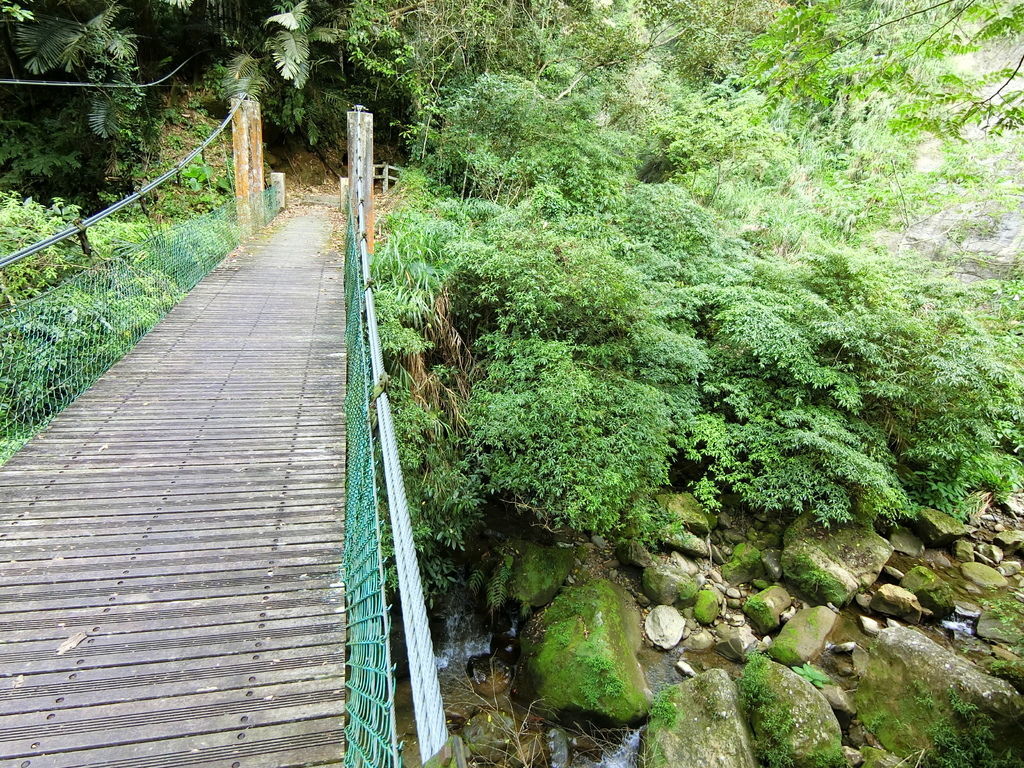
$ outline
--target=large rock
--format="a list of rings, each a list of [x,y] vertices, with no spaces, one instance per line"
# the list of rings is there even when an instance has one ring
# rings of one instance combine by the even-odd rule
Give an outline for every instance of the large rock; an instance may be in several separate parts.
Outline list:
[[[743,662],[749,654],[756,649],[758,641],[748,626],[735,627],[725,626],[719,630],[719,639],[715,646],[716,652],[728,659],[738,662]]]
[[[574,549],[542,546],[528,541],[517,541],[512,544],[515,554],[513,565],[510,594],[511,598],[521,604],[531,607],[540,607],[548,604],[562,586],[572,568],[575,556]]]
[[[626,539],[621,541],[616,545],[615,554],[620,563],[624,565],[632,565],[643,568],[649,567],[654,564],[654,560],[652,556],[640,542],[634,539]]]
[[[752,724],[758,751],[763,763],[768,764],[766,757],[772,755],[774,765],[789,765],[793,768],[845,768],[846,761],[841,748],[841,728],[828,702],[813,685],[786,667],[776,663],[759,654],[754,654],[744,669],[739,686]]]
[[[912,623],[919,623],[926,611],[918,600],[915,594],[904,588],[891,584],[883,584],[874,594],[871,599],[870,606],[871,610],[887,615],[896,617]]]
[[[685,632],[686,622],[683,616],[673,607],[666,605],[657,605],[648,615],[645,620],[644,627],[648,638],[654,645],[667,650],[675,647],[681,640]]]
[[[910,530],[901,526],[894,528],[890,535],[889,540],[895,551],[904,554],[914,557],[919,557],[923,555],[925,547],[923,542]]]
[[[712,669],[666,690],[643,736],[641,756],[643,768],[707,767],[712,768],[758,768],[749,728],[742,712],[735,684],[724,670]]]
[[[961,563],[961,573],[965,579],[984,589],[1002,589],[1008,586],[1007,579],[994,568],[978,562]]]
[[[852,526],[828,530],[815,523],[813,517],[808,514],[800,517],[786,530],[782,562],[785,578],[809,599],[821,604],[830,602],[838,606],[846,605],[858,590],[869,586],[875,581],[892,552],[890,543],[869,528]]]
[[[820,654],[824,648],[828,636],[834,627],[837,617],[835,613],[825,606],[818,606],[797,611],[785,625],[768,650],[773,659],[789,666],[797,666],[806,663]]]
[[[721,573],[724,579],[731,585],[746,583],[764,576],[765,572],[761,559],[761,551],[748,542],[742,542],[737,544],[729,561],[722,566]]]
[[[698,592],[694,606],[694,616],[695,620],[704,625],[711,625],[718,617],[721,610],[721,599],[716,589],[706,588]]]
[[[953,716],[952,692],[992,719],[996,742],[1018,750],[1024,750],[1024,699],[1009,683],[987,674],[966,659],[932,641],[920,631],[909,627],[896,626],[883,629],[871,647],[868,663],[855,697],[860,720],[871,729],[885,748],[901,755],[908,755],[931,747],[931,729]]]
[[[662,543],[667,548],[681,553],[689,557],[700,558],[711,558],[711,549],[706,540],[684,530],[674,531],[670,530],[665,533]]]
[[[495,764],[502,764],[514,751],[513,743],[519,731],[513,718],[504,712],[496,711],[483,711],[471,717],[463,729],[462,738],[469,752],[483,761]]]
[[[706,535],[717,525],[717,518],[712,514],[706,512],[702,504],[690,493],[660,494],[655,500],[688,530],[695,534]]]
[[[1024,531],[1020,530],[1007,530],[996,534],[994,540],[997,545],[1001,547],[1006,555],[1010,555],[1024,547]]]
[[[930,569],[924,566],[915,566],[906,573],[900,584],[902,588],[914,594],[922,606],[938,617],[945,617],[952,613],[955,607],[955,595],[951,586],[941,577]]]
[[[523,693],[542,700],[542,708],[555,714],[588,718],[607,725],[635,724],[645,717],[649,709],[648,693],[642,671],[636,656],[640,643],[640,621],[621,588],[606,580],[595,580],[583,585],[565,588],[545,610],[530,621],[522,637],[522,660],[519,681]]]
[[[913,522],[913,526],[917,533],[926,545],[932,547],[944,547],[950,544],[956,539],[966,534],[967,530],[963,523],[951,516],[938,510],[927,508],[922,508]]]
[[[781,624],[781,616],[792,604],[792,598],[782,586],[774,585],[752,596],[744,603],[743,611],[756,631],[763,635],[772,632]]]
[[[693,577],[680,567],[667,563],[660,563],[644,569],[641,582],[644,594],[654,603],[658,605],[668,605],[679,604],[683,607],[693,606],[699,586]]]
[[[1002,620],[996,612],[991,610],[984,610],[979,618],[976,630],[978,636],[991,641],[1009,644],[1018,642],[1022,639],[1019,632],[1009,623]]]

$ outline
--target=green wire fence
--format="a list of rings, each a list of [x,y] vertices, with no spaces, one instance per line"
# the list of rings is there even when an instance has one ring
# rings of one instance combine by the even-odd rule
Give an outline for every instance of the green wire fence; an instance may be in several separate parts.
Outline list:
[[[33,298],[0,310],[0,464],[78,397],[111,366],[123,357],[148,331],[240,242],[246,231],[267,225],[281,207],[275,188],[269,188],[252,207],[251,215],[240,221],[234,200],[206,214],[167,227],[140,244],[128,244],[110,257],[69,278]]]

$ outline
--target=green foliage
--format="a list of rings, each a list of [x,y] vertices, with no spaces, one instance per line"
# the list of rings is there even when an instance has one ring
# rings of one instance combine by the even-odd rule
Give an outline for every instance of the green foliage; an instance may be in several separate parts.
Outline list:
[[[832,683],[831,678],[808,663],[803,664],[805,665],[791,667],[794,672],[818,688],[823,688],[824,686]]]
[[[970,703],[961,698],[954,690],[950,688],[950,700],[953,710],[953,719],[934,724],[930,732],[935,746],[925,755],[923,765],[927,768],[1022,768],[1024,760],[1008,751],[1001,750],[994,737],[991,719]]]
[[[646,492],[667,480],[668,430],[667,410],[655,389],[610,373],[600,374],[574,361],[572,347],[563,342],[535,340],[510,341],[493,337],[484,340],[493,354],[484,378],[474,391],[469,416],[472,446],[491,490],[507,500],[534,510],[542,519],[582,530],[609,531],[640,503]]]

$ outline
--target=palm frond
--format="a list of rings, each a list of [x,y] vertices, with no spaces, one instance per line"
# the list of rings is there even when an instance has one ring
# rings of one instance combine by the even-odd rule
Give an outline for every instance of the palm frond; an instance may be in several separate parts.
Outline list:
[[[267,82],[257,58],[247,53],[240,53],[230,61],[222,81],[222,85],[229,99],[248,96],[254,98],[259,96],[266,87]]]

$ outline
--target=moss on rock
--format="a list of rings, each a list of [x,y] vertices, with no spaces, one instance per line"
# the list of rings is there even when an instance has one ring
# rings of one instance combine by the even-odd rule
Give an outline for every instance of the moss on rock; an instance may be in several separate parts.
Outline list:
[[[823,606],[801,609],[787,622],[769,649],[770,656],[778,662],[791,666],[797,666],[806,663],[820,654],[824,647],[827,637],[834,627],[837,616],[828,608]]]
[[[635,724],[645,717],[649,708],[646,685],[636,654],[640,642],[639,631],[640,621],[623,591],[611,582],[598,579],[585,584],[564,589],[545,610],[531,620],[522,637],[523,661],[521,683],[525,693],[541,700],[544,709],[554,714],[587,718],[603,724],[615,726]]]
[[[532,607],[540,607],[549,603],[554,597],[565,581],[574,564],[575,550],[556,547],[548,547],[525,541],[517,541],[512,544],[515,555],[512,574],[510,596],[520,604]]]
[[[769,768],[846,768],[847,763],[841,747],[841,728],[829,704],[811,684],[787,668],[760,654],[751,654],[744,668],[738,686],[756,738],[756,750],[763,765]]]
[[[708,588],[699,590],[697,594],[693,610],[695,620],[704,625],[709,625],[713,624],[720,614],[721,606],[720,598],[715,590]]]
[[[792,599],[788,592],[781,586],[776,585],[767,588],[749,598],[743,606],[743,611],[750,621],[755,630],[761,634],[766,634],[773,631],[779,626],[781,614],[792,605]]]
[[[955,595],[951,586],[935,572],[924,566],[916,566],[909,570],[901,581],[900,586],[915,595],[922,606],[939,617],[947,616],[953,612],[955,605]]]
[[[846,605],[858,590],[870,586],[876,579],[893,550],[889,542],[867,527],[854,526],[826,529],[817,524],[812,515],[806,514],[797,519],[786,531],[781,562],[785,577],[802,595],[819,604],[830,602],[839,607]]]
[[[701,503],[690,493],[659,494],[655,500],[688,530],[699,535],[707,535],[717,524],[717,517],[706,511]]]
[[[752,579],[759,578],[764,575],[764,567],[761,561],[761,551],[752,544],[745,542],[737,544],[729,561],[722,566],[721,571],[722,576],[729,584],[733,585],[750,582]]]

